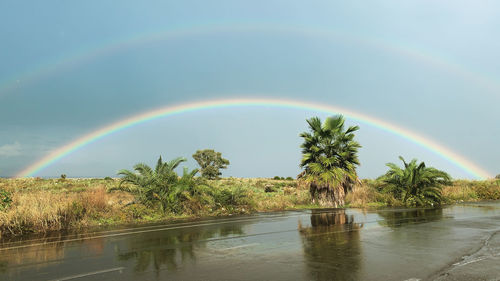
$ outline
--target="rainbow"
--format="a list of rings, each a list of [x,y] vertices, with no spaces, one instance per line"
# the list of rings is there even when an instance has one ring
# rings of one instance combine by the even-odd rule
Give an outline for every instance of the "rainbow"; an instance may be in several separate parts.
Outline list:
[[[457,63],[445,58],[441,54],[436,54],[397,42],[386,41],[371,37],[367,35],[359,36],[353,34],[319,28],[314,26],[290,26],[275,24],[252,25],[248,24],[220,23],[222,24],[210,24],[187,26],[173,26],[168,29],[145,32],[126,37],[112,38],[108,41],[90,45],[84,45],[79,49],[39,63],[24,71],[0,80],[0,96],[4,93],[14,91],[24,83],[36,81],[52,74],[60,72],[79,64],[85,63],[99,57],[115,53],[127,48],[165,40],[179,39],[185,37],[224,33],[261,32],[296,35],[333,41],[347,42],[375,48],[385,52],[397,55],[434,68],[439,69],[477,84],[483,88],[496,94],[500,91],[500,83],[495,79],[477,71],[472,71]]]
[[[130,117],[100,128],[69,143],[53,151],[38,161],[25,168],[17,174],[17,177],[27,177],[32,176],[64,157],[98,140],[114,133],[152,120],[190,112],[208,109],[215,109],[235,107],[272,107],[296,109],[320,112],[330,114],[342,114],[347,118],[356,120],[394,134],[429,150],[450,162],[475,177],[481,179],[490,178],[489,173],[475,164],[434,141],[428,138],[406,129],[374,117],[343,108],[339,107],[287,99],[247,98],[231,99],[212,100],[174,105],[160,108]]]

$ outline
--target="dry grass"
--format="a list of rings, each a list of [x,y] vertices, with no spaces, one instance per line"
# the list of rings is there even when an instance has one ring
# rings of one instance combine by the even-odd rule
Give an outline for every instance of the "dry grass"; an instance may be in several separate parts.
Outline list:
[[[294,180],[278,180],[262,178],[227,178],[212,182],[211,184],[216,188],[227,187],[238,187],[244,189],[247,197],[251,202],[253,210],[258,211],[273,211],[300,208],[311,205],[311,199],[308,189],[304,189],[298,188],[298,183]],[[273,192],[266,192],[266,190],[271,191]]]
[[[445,186],[442,191],[442,195],[447,203],[470,201],[487,200],[496,200],[500,199],[500,180],[471,181],[467,180],[458,180],[453,182],[451,186]]]
[[[119,180],[83,179],[31,179],[0,179],[0,189],[10,191],[13,201],[10,207],[0,213],[0,236],[22,235],[28,233],[40,233],[60,230],[75,229],[99,225],[107,225],[140,222],[150,222],[188,216],[205,216],[222,215],[297,208],[310,202],[309,194],[307,190],[296,189],[296,181],[284,180],[258,179],[224,179],[208,182],[214,190],[214,196],[226,196],[227,192],[234,195],[238,194],[238,199],[222,199],[227,201],[223,206],[215,207],[202,206],[200,201],[192,200],[186,203],[189,210],[182,214],[165,214],[154,207],[137,204],[126,206],[135,199],[132,194],[114,189],[118,184]],[[266,188],[273,192],[265,192]]]
[[[487,200],[496,200],[500,199],[500,180],[473,181],[469,180],[456,180],[451,185],[442,187],[442,191],[443,203],[448,204],[459,202]],[[346,196],[346,202],[349,207],[372,207],[395,206],[400,206],[402,203],[390,195],[380,191],[380,184],[373,180],[363,180],[362,185],[355,187],[352,192]]]
[[[346,204],[350,207],[358,207],[356,208],[365,207],[375,207],[396,206],[400,206],[401,202],[394,198],[392,195],[380,192],[374,185],[372,182],[365,181],[360,185],[355,186],[351,192],[346,195]]]
[[[34,232],[46,232],[56,230],[89,226],[99,223],[99,219],[114,216],[124,204],[132,200],[132,195],[122,192],[107,193],[105,185],[99,184],[94,186],[88,181],[67,181],[24,179],[8,180],[2,179],[0,187],[11,192],[13,202],[7,210],[0,212],[0,235],[16,235]],[[36,185],[37,181],[41,185]]]
[[[118,185],[119,180],[85,179],[0,179],[0,189],[10,191],[13,203],[5,210],[0,210],[0,237],[36,232],[41,233],[55,230],[74,229],[99,225],[113,225],[117,224],[162,221],[174,218],[190,216],[211,216],[253,212],[318,207],[312,205],[308,187],[294,180],[248,179],[227,178],[208,182],[209,187],[214,189],[213,198],[206,198],[212,205],[202,204],[200,200],[189,202],[189,212],[177,215],[165,214],[153,207],[140,204],[127,205],[135,200],[132,194],[112,189]],[[488,181],[456,181],[450,186],[443,187],[444,203],[490,199],[500,199],[500,181],[490,180]],[[364,180],[361,185],[357,186],[346,197],[347,207],[372,207],[397,206],[402,204],[389,194],[382,193],[377,182],[372,180]],[[224,202],[218,205],[213,202]]]

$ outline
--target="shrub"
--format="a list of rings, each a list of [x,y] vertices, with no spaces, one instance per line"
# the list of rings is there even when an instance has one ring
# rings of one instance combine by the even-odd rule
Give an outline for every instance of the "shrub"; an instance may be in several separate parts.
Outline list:
[[[404,165],[402,169],[395,164],[388,162],[389,171],[378,179],[384,183],[384,191],[393,195],[396,199],[401,200],[405,205],[412,206],[432,206],[436,204],[441,204],[442,200],[442,186],[451,183],[451,178],[447,173],[431,167],[426,167],[424,162],[419,163],[414,159],[408,163],[401,156],[399,157]]]
[[[65,180],[67,176],[65,175],[67,174],[61,174],[60,178],[63,180]]]
[[[222,189],[215,191],[213,195],[214,197],[215,204],[219,205],[220,206],[225,206],[229,205],[234,204],[235,200],[235,198],[233,195],[233,194],[230,189],[226,188],[225,188],[223,189]]]
[[[125,212],[133,219],[141,219],[154,213],[152,209],[142,204],[133,204],[124,208]]]
[[[251,204],[248,197],[246,192],[243,188],[239,187],[229,188],[215,189],[213,194],[214,202],[216,205],[216,207],[225,207],[225,208]]]
[[[475,191],[477,194],[479,198],[484,199],[491,200],[495,200],[500,199],[500,187],[496,185],[491,184],[487,184],[481,183],[482,184],[477,184]]]
[[[289,181],[295,180],[291,177],[289,176],[285,179]]]
[[[12,202],[12,200],[11,193],[7,191],[3,190],[0,189],[0,211],[4,210],[8,208]]]
[[[102,187],[85,193],[79,198],[81,203],[88,212],[93,212],[97,213],[100,212],[105,211],[109,208],[108,207],[106,200],[106,192],[105,188]]]
[[[273,192],[277,192],[277,190],[275,186],[273,185],[269,185],[271,184],[267,185],[266,185],[264,190],[266,193]]]
[[[200,181],[194,177],[198,171],[197,169],[190,171],[185,167],[181,177],[175,172],[175,168],[181,163],[187,160],[181,157],[175,159],[168,162],[163,162],[161,155],[157,162],[155,170],[143,163],[139,163],[134,166],[134,169],[137,173],[127,170],[120,170],[118,174],[123,176],[120,185],[124,183],[129,183],[133,185],[133,188],[128,187],[122,189],[135,193],[139,202],[152,206],[159,204],[162,210],[165,212],[169,211],[174,213],[178,213],[182,211],[181,201],[188,200],[193,196],[195,192],[194,188]]]

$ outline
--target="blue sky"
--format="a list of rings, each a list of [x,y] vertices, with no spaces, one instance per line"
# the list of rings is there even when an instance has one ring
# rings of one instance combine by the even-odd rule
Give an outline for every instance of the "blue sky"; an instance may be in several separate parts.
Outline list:
[[[53,1],[34,2],[1,1],[0,9],[0,176],[10,176],[62,145],[109,123],[158,107],[202,100],[238,97],[289,98],[344,107],[385,120],[432,138],[487,170],[493,175],[500,173],[499,151],[500,57],[499,52],[500,4],[494,1],[428,1],[139,1],[86,1],[81,2]],[[298,110],[259,108],[201,111],[153,121],[110,136],[81,149],[40,172],[40,176],[96,177],[114,176],[119,169],[130,168],[136,162],[153,163],[160,154],[167,158],[182,156],[188,157],[198,149],[213,148],[223,153],[232,163],[223,175],[242,177],[294,176],[299,173],[300,145],[298,134],[306,129],[305,118],[322,114]],[[358,139],[362,143],[360,177],[376,177],[385,171],[384,163],[398,161],[396,157],[415,158],[450,172],[455,177],[471,177],[467,173],[428,151],[397,137],[361,123]],[[170,34],[177,34],[148,40],[148,34]],[[103,53],[108,46],[120,46]],[[196,167],[191,158],[187,166]]]

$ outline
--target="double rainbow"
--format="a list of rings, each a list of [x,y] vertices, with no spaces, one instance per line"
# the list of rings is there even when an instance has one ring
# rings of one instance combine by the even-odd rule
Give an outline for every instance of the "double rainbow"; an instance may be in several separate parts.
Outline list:
[[[286,108],[313,111],[330,114],[342,114],[347,118],[355,120],[394,134],[429,150],[450,162],[478,179],[490,178],[490,174],[486,171],[472,162],[434,141],[409,130],[371,116],[340,107],[286,99],[241,98],[243,99],[230,99],[212,100],[169,106],[150,111],[127,118],[103,127],[79,138],[53,151],[43,158],[27,167],[18,173],[16,177],[26,177],[33,176],[57,161],[81,148],[118,131],[126,129],[142,123],[161,118],[200,110],[236,107],[269,107]]]

